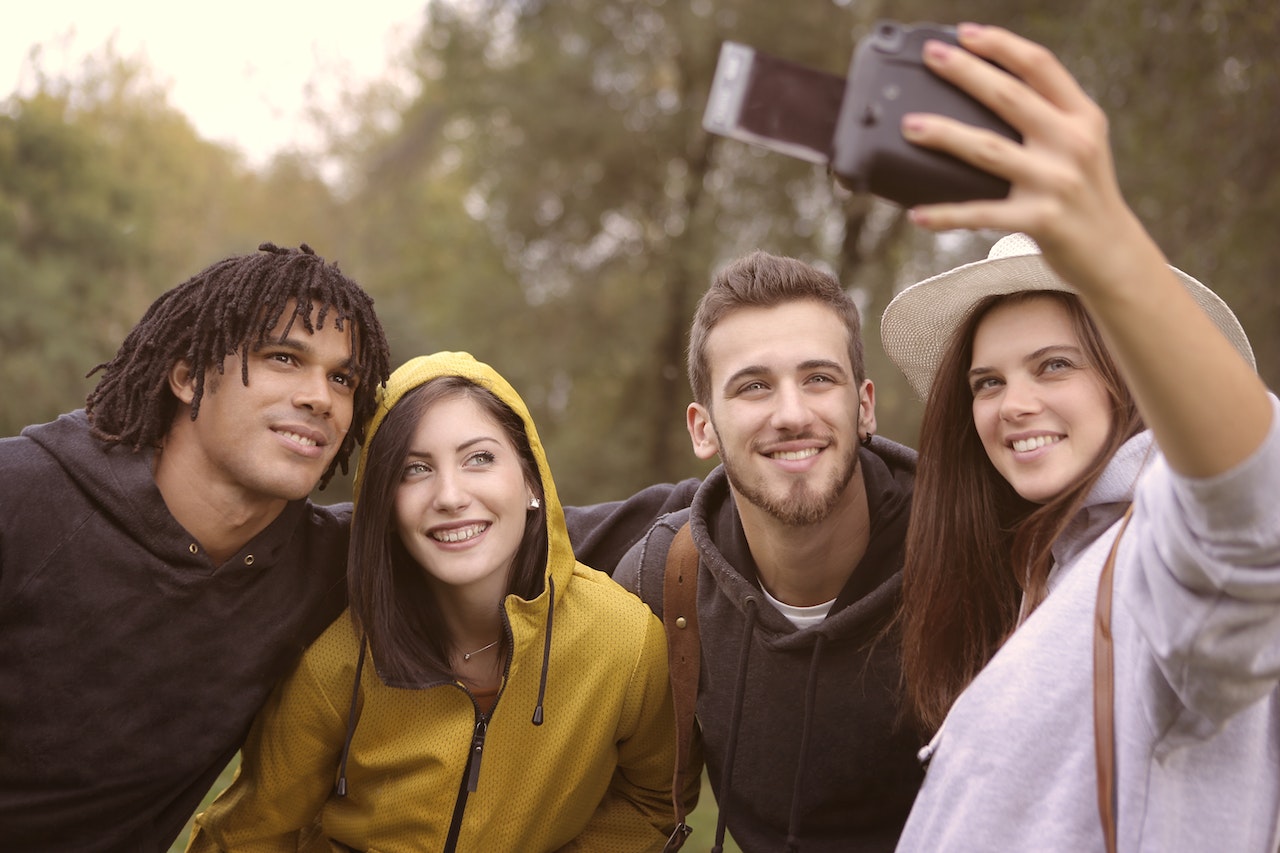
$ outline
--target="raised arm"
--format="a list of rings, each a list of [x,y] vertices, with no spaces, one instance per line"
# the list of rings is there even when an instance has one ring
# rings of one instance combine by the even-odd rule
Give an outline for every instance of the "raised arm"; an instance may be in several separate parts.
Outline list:
[[[1047,261],[1063,279],[1077,287],[1100,328],[1170,466],[1186,476],[1209,477],[1234,467],[1259,447],[1271,426],[1272,408],[1260,378],[1181,285],[1160,251],[1120,193],[1111,156],[1106,116],[1050,51],[996,26],[960,25],[960,43],[975,55],[935,41],[925,48],[925,62],[936,73],[977,97],[1022,133],[1022,144],[938,115],[910,114],[903,119],[903,134],[912,142],[943,150],[1011,182],[1007,199],[915,207],[910,216],[917,225],[934,230],[985,228],[1029,233],[1039,244]],[[1001,65],[1009,74],[980,59],[979,55]]]

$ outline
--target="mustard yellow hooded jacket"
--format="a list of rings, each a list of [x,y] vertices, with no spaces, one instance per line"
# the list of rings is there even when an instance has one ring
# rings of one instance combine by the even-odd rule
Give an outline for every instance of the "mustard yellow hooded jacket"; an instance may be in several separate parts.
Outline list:
[[[674,755],[674,725],[663,627],[644,604],[605,575],[575,561],[545,453],[524,402],[498,373],[464,353],[439,353],[411,360],[393,373],[368,432],[367,447],[389,409],[409,390],[439,375],[461,375],[491,390],[523,418],[543,482],[549,542],[545,587],[533,601],[510,595],[503,604],[514,651],[496,704],[486,722],[462,685],[449,680],[417,690],[384,685],[373,665],[364,665],[354,690],[361,643],[345,613],[307,650],[295,671],[275,690],[251,729],[236,779],[198,819],[188,851],[283,851],[287,850],[444,851],[456,804],[465,797],[456,850],[496,853],[660,851],[674,824],[670,792]],[[349,737],[344,797],[334,792],[342,751]],[[481,758],[469,792],[469,759],[479,739]],[[540,704],[542,724],[532,721]]]

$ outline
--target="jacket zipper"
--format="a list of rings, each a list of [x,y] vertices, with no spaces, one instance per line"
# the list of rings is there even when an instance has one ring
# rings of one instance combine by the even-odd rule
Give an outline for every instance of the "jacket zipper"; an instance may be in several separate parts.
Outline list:
[[[444,848],[444,853],[454,853],[457,849],[463,818],[469,794],[477,790],[480,766],[487,729],[487,719],[477,708],[476,723],[470,747],[467,763],[464,771],[451,820],[449,831]]]
[[[480,766],[487,729],[487,720],[482,716],[477,722],[472,739],[466,788],[466,792],[475,792],[477,789]]]
[[[469,795],[477,790],[480,767],[487,732],[488,720],[505,690],[506,682],[510,671],[511,661],[510,656],[504,667],[501,687],[488,714],[484,713],[466,688],[459,683],[457,685],[471,700],[475,709],[476,721],[467,761],[452,817],[449,832],[442,853],[456,853],[463,818]],[[513,633],[504,612],[503,617],[504,628],[509,644],[514,645]]]

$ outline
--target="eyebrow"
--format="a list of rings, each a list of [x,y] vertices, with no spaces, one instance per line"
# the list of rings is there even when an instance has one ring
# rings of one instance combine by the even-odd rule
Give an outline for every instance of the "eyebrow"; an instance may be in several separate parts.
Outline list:
[[[498,438],[486,435],[480,435],[460,443],[454,450],[455,452],[467,450],[478,444],[489,442],[497,444],[501,443]],[[431,458],[432,454],[426,451],[421,451],[410,448],[407,452],[407,456],[427,459]]]
[[[254,353],[269,348],[282,348],[301,353],[310,354],[315,353],[315,348],[304,338],[294,336],[291,329],[290,336],[282,339],[267,339],[254,347]],[[357,365],[354,352],[337,365],[343,369],[354,370]]]
[[[1067,344],[1050,344],[1031,352],[1021,359],[1023,363],[1035,361],[1048,355],[1057,352],[1072,354],[1083,359],[1083,351],[1080,347]],[[996,372],[994,367],[979,366],[970,369],[966,375],[971,378],[989,373]]]
[[[798,372],[805,372],[815,370],[825,370],[839,374],[842,378],[847,376],[847,371],[841,363],[828,359],[809,359],[799,363],[794,369]],[[723,383],[723,387],[727,389],[746,378],[772,374],[774,371],[763,365],[748,365],[731,374]]]

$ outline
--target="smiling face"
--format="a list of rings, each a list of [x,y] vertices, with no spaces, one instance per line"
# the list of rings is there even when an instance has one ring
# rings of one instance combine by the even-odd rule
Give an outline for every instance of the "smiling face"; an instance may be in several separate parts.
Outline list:
[[[1113,424],[1112,401],[1099,374],[1087,358],[1066,307],[1054,297],[1038,296],[995,306],[980,321],[974,335],[968,383],[973,393],[972,409],[975,428],[994,467],[1024,499],[1045,504],[1080,479],[1105,449]]]
[[[720,320],[707,336],[706,347],[710,369],[710,405],[690,404],[687,421],[696,454],[705,459],[718,454],[744,514],[753,507],[784,524],[797,527],[826,520],[839,505],[856,470],[859,436],[875,430],[873,387],[869,381],[859,386],[851,369],[847,328],[831,309],[815,301],[803,300],[766,308],[740,307]]]
[[[525,532],[526,517],[533,492],[527,484],[518,453],[502,426],[472,398],[453,395],[429,405],[415,428],[395,495],[395,525],[405,549],[427,573],[428,583],[471,588],[498,602],[507,592],[512,565]]]
[[[341,332],[331,323],[311,334],[296,320],[286,336],[280,337],[292,311],[291,305],[260,347],[248,353],[248,385],[242,381],[242,360],[238,353],[224,358],[222,374],[211,368],[206,374],[206,386],[196,420],[191,420],[189,406],[194,396],[194,378],[184,362],[171,370],[170,386],[181,405],[161,456],[161,463],[175,469],[184,483],[243,505],[247,508],[304,498],[313,490],[334,459],[351,424],[357,378],[352,366],[352,333],[350,323]]]

